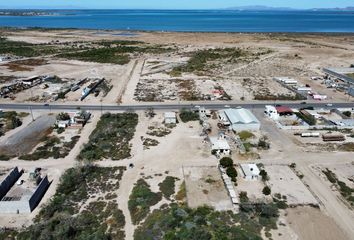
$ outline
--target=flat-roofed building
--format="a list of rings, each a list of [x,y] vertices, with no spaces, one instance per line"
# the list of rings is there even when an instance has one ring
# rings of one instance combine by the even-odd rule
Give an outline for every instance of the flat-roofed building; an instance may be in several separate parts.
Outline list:
[[[164,115],[165,124],[176,124],[177,120],[176,119],[176,113],[174,112],[165,112]]]
[[[260,172],[260,171],[256,164],[241,164],[241,169],[244,176],[244,179],[249,180],[258,180]]]

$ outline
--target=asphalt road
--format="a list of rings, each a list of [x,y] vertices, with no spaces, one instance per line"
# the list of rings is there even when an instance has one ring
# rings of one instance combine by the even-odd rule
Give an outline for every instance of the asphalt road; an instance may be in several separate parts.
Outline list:
[[[191,103],[169,104],[162,103],[146,104],[124,105],[97,105],[75,104],[36,104],[18,103],[0,104],[0,109],[27,110],[31,109],[36,110],[74,110],[78,109],[96,111],[102,110],[103,111],[114,111],[137,110],[145,110],[151,108],[158,110],[176,110],[186,108],[192,108],[198,106],[204,107],[207,109],[221,109],[229,107],[241,107],[251,109],[264,109],[266,105],[272,105],[277,104],[294,108],[310,107],[333,108],[333,107],[340,108],[354,108],[354,103],[350,102],[332,103],[332,106],[328,106],[328,103],[318,102],[309,102],[304,104],[297,102],[270,102],[248,103],[236,103],[229,102],[225,103]]]

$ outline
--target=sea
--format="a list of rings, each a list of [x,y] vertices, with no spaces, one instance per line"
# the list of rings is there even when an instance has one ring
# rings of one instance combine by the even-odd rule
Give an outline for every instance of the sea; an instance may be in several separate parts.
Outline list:
[[[261,11],[217,10],[59,10],[44,10],[50,15],[40,16],[0,16],[0,27],[14,27],[25,28],[30,27],[53,28],[67,28],[88,29],[111,30],[165,31],[184,32],[301,32],[328,33],[354,33],[354,11]]]

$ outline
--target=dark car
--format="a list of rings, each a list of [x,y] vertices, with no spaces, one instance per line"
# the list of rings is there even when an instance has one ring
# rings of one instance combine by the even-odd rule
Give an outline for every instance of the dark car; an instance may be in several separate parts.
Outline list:
[[[301,102],[301,104],[307,104],[307,102],[303,101],[305,102]]]
[[[49,106],[49,104],[47,103],[45,104],[43,105],[45,106]]]

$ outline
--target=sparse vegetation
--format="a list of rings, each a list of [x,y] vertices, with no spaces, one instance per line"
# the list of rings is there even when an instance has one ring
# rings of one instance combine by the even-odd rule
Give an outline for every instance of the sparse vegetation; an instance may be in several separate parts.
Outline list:
[[[22,125],[22,118],[28,115],[27,113],[18,113],[15,111],[8,111],[0,113],[0,136],[4,135],[7,131],[14,129]]]
[[[144,138],[143,143],[144,147],[147,149],[148,149],[152,146],[157,146],[159,143],[160,142],[154,139],[148,138]]]
[[[322,170],[322,171],[330,182],[335,185],[338,190],[344,199],[346,199],[351,206],[354,206],[354,199],[353,192],[354,194],[354,189],[346,185],[346,183],[342,181],[338,180],[338,179],[334,172],[333,172],[327,168],[325,169],[327,170]]]
[[[19,159],[25,160],[29,160],[34,161],[32,160],[46,159],[52,157],[55,159],[62,158],[66,157],[79,140],[80,136],[75,136],[71,138],[71,141],[62,143],[60,139],[58,137],[54,136],[47,136],[42,139],[44,143],[43,145],[38,147],[33,153],[26,154],[19,157]]]
[[[183,181],[180,186],[179,190],[176,195],[176,200],[180,201],[184,201],[186,198],[186,189],[185,182]]]
[[[204,74],[204,72],[208,72],[207,66],[211,64],[214,61],[222,59],[228,62],[233,62],[237,61],[242,57],[248,54],[247,52],[238,48],[219,48],[217,49],[210,49],[200,50],[192,54],[191,58],[188,60],[187,64],[180,66],[176,67],[171,71],[172,75],[177,76],[184,72],[193,72],[199,74]]]
[[[151,136],[162,137],[163,137],[171,133],[171,129],[170,129],[166,127],[159,127],[149,126],[148,129],[147,134]]]
[[[91,161],[100,160],[104,158],[110,158],[113,160],[118,160],[130,157],[130,153],[131,147],[129,142],[133,137],[135,132],[135,128],[138,122],[138,115],[134,113],[116,113],[118,114],[105,113],[101,118],[97,125],[96,129],[92,132],[89,138],[89,143],[86,144],[81,152],[78,157],[79,160],[84,160]]]
[[[316,125],[316,120],[313,116],[309,115],[306,115],[300,112],[297,112],[295,113],[297,117],[301,119],[305,122],[311,126]]]
[[[244,217],[239,214],[233,214],[231,211],[227,212],[218,212],[209,207],[200,207],[195,209],[191,209],[187,207],[181,207],[175,204],[170,207],[166,207],[158,210],[154,210],[141,226],[137,228],[134,234],[134,240],[141,240],[164,239],[174,239],[178,240],[191,239],[223,239],[256,240],[261,240],[260,233],[260,226],[254,227],[249,226]]]
[[[182,109],[179,115],[182,121],[183,122],[185,123],[191,121],[198,121],[199,119],[199,114],[186,109]]]
[[[70,120],[70,115],[69,114],[65,112],[62,112],[57,115],[57,120],[62,121]]]
[[[77,51],[65,53],[57,55],[59,57],[71,59],[75,59],[83,61],[103,63],[110,63],[122,65],[129,63],[130,59],[130,54],[139,53],[163,53],[172,50],[168,48],[164,48],[157,46],[137,46],[137,42],[133,43],[134,46],[129,46],[128,41],[121,44],[117,41],[115,42],[100,42],[99,44],[104,47],[99,48],[95,48],[87,49],[83,51]]]
[[[247,140],[254,137],[254,134],[252,132],[246,131],[240,131],[242,132],[238,133],[239,136],[242,141],[246,141]]]
[[[171,195],[173,195],[175,192],[175,180],[176,182],[177,178],[171,176],[167,176],[163,181],[164,182],[159,183],[159,188],[161,192],[166,199],[170,199]]]
[[[87,239],[89,235],[89,239],[123,239],[125,235],[123,230],[125,223],[125,219],[122,211],[118,208],[117,204],[111,201],[105,202],[97,200],[91,201],[80,211],[81,206],[91,197],[99,192],[103,193],[107,193],[119,187],[119,180],[121,179],[124,169],[120,167],[112,168],[103,168],[92,166],[84,166],[86,167],[72,168],[66,171],[62,177],[56,193],[47,205],[43,207],[35,219],[35,223],[19,232],[10,232],[14,239],[24,240],[29,239]]]
[[[137,224],[143,220],[149,213],[150,211],[150,207],[158,203],[162,198],[162,194],[160,193],[156,193],[152,192],[149,185],[143,179],[139,179],[135,185],[129,198],[128,206],[131,216],[133,224]]]

